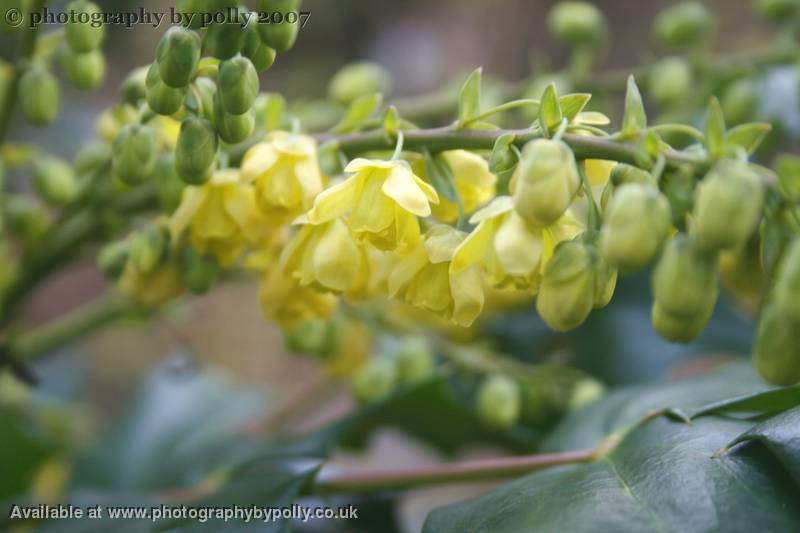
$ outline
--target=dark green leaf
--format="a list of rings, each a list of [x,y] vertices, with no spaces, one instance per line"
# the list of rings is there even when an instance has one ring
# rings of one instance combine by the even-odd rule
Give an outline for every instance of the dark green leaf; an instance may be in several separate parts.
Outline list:
[[[750,123],[737,126],[728,131],[727,136],[727,144],[730,146],[743,147],[749,155],[755,152],[772,129],[771,123]]]
[[[625,104],[622,131],[624,137],[629,138],[636,138],[642,130],[646,129],[647,125],[647,118],[643,103],[641,94],[633,76],[629,76],[627,83],[627,90],[625,98]]]
[[[797,484],[800,484],[800,407],[796,407],[757,425],[735,439],[729,446],[750,442],[757,442],[763,444],[785,467]]]
[[[343,119],[333,130],[335,133],[346,133],[358,131],[370,119],[380,106],[382,101],[382,96],[379,92],[359,97],[351,103]]]
[[[477,68],[469,76],[461,88],[458,100],[458,120],[463,123],[480,114],[481,84],[482,68]]]
[[[709,403],[695,408],[681,411],[682,414],[691,419],[702,416],[721,413],[729,414],[733,413],[766,414],[781,412],[795,407],[800,404],[800,385],[743,395]]]
[[[556,90],[555,84],[551,83],[546,88],[542,96],[539,112],[539,122],[541,129],[549,135],[555,131],[561,124],[564,117]]]

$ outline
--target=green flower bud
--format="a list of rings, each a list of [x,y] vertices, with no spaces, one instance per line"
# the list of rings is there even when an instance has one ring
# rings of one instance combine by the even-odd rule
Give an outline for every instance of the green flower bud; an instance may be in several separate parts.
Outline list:
[[[76,154],[73,162],[73,166],[77,175],[81,176],[98,172],[111,162],[111,148],[108,143],[100,141],[94,141],[84,145]]]
[[[268,46],[262,41],[257,29],[255,21],[252,21],[248,26],[241,51],[242,55],[250,59],[257,71],[261,72],[270,68],[274,62],[276,57],[276,51]]]
[[[346,65],[335,74],[328,87],[328,93],[331,98],[342,105],[348,105],[359,97],[375,93],[386,93],[390,84],[390,75],[382,66],[369,62],[357,62]]]
[[[187,184],[201,184],[206,182],[212,174],[217,152],[217,135],[212,124],[207,120],[199,118],[189,117],[182,122],[175,152],[175,166],[178,176]]]
[[[128,124],[121,129],[113,144],[112,154],[112,168],[115,175],[128,185],[136,185],[145,181],[153,172],[157,158],[155,138],[151,128],[138,124]]]
[[[608,205],[604,218],[603,228],[600,235],[599,248],[604,259],[612,266],[626,272],[634,272],[643,268],[656,256],[668,235],[671,225],[671,215],[668,200],[655,187],[638,183],[627,183],[616,190]]]
[[[65,11],[79,13],[84,15],[72,17],[64,26],[65,38],[67,43],[71,49],[78,53],[86,53],[97,49],[100,45],[104,37],[105,31],[105,27],[101,24],[92,22],[92,18],[100,15],[102,11],[96,4],[83,0],[76,0],[67,5]],[[79,22],[78,19],[86,20],[86,22]]]
[[[126,266],[130,253],[130,247],[127,241],[116,241],[105,245],[101,249],[97,258],[97,264],[98,268],[105,277],[112,280],[118,279],[122,274]]]
[[[286,14],[293,12],[297,12],[300,4],[300,0],[259,0],[257,4],[259,13],[279,14],[283,19],[279,22],[262,23],[258,24],[258,31],[261,38],[264,43],[278,52],[287,52],[293,45],[296,40],[299,29],[299,21],[288,22]]]
[[[753,120],[757,114],[760,104],[760,92],[756,82],[748,79],[739,79],[727,86],[721,95],[720,102],[726,122],[730,125],[739,125]]]
[[[194,294],[206,294],[216,282],[219,271],[219,266],[216,260],[213,256],[203,256],[196,252],[191,246],[187,246],[184,250],[181,264],[183,271],[184,281],[188,290]]]
[[[670,47],[689,47],[709,38],[714,33],[715,23],[713,16],[703,4],[695,1],[687,1],[675,5],[666,9],[659,14],[655,20],[654,29],[657,39],[663,44]]]
[[[240,52],[245,40],[246,32],[239,19],[247,13],[247,9],[243,6],[239,6],[237,10],[232,12],[226,12],[225,21],[221,23],[217,22],[211,24],[208,28],[204,37],[203,42],[206,53],[223,60],[231,58]],[[250,25],[256,22],[251,20]],[[233,12],[233,17],[229,16]]]
[[[243,114],[236,115],[228,113],[223,110],[218,98],[215,98],[214,113],[214,123],[221,139],[225,142],[231,144],[236,144],[244,141],[251,135],[255,128],[256,113],[254,108]]]
[[[493,375],[482,384],[477,394],[477,410],[479,418],[486,424],[493,427],[506,428],[513,426],[519,419],[521,411],[521,394],[520,389],[516,382],[510,378],[502,375]]]
[[[32,65],[21,77],[19,85],[19,95],[21,107],[26,120],[35,125],[42,126],[51,123],[59,113],[60,103],[60,92],[57,80],[43,65]]]
[[[666,246],[652,276],[652,289],[656,305],[667,314],[681,319],[690,320],[709,315],[716,302],[718,291],[718,271],[716,257],[706,252],[694,238],[681,234],[672,238]]]
[[[607,33],[606,23],[602,12],[589,2],[566,1],[557,3],[550,12],[548,18],[548,27],[551,33],[559,40],[570,45],[582,45],[595,44],[605,40]]]
[[[512,180],[511,187],[515,211],[525,220],[536,227],[550,225],[563,215],[573,200],[580,186],[580,179],[573,152],[566,144],[560,141],[544,139],[537,139],[526,144],[522,152],[522,157]]]
[[[663,190],[669,201],[672,214],[673,225],[679,228],[683,228],[685,224],[687,215],[693,208],[695,193],[695,179],[690,172],[679,172],[666,174],[664,179],[665,183]]]
[[[200,58],[201,43],[199,37],[194,31],[178,26],[172,26],[163,36],[156,50],[156,59],[160,75],[163,83],[172,88],[182,88],[188,85],[194,73]]]
[[[245,113],[251,109],[259,90],[259,81],[257,72],[251,61],[245,57],[240,56],[221,62],[218,78],[218,93],[222,106],[227,113],[237,115]]]
[[[64,48],[61,54],[61,66],[68,79],[77,89],[90,90],[95,88],[102,83],[106,72],[106,62],[104,54],[99,49],[84,53],[77,53],[68,48]]]
[[[654,179],[650,173],[637,167],[622,163],[617,163],[612,169],[610,176],[610,180],[613,184],[618,186],[628,183],[654,184]]]
[[[395,387],[397,380],[397,373],[393,361],[383,357],[375,357],[359,369],[354,376],[352,384],[354,395],[359,402],[366,403],[376,401],[385,397],[391,393]]]
[[[800,0],[755,0],[755,8],[763,17],[769,20],[778,22],[785,21],[795,16],[800,8]]]
[[[155,169],[156,193],[159,204],[161,208],[165,213],[172,214],[177,208],[180,203],[185,185],[183,181],[179,178],[176,172],[174,154],[170,153],[166,153],[159,157]]]
[[[154,63],[148,68],[146,79],[146,99],[149,106],[154,112],[163,115],[170,115],[176,113],[182,106],[187,89],[186,87],[180,88],[172,88],[163,83],[161,78],[158,64]]]
[[[319,319],[310,319],[297,322],[284,331],[284,342],[289,350],[296,353],[319,355],[326,351],[329,334],[329,325],[328,321]]]
[[[768,381],[777,385],[786,386],[793,385],[800,381],[800,329],[775,306],[767,305],[762,313],[758,327],[754,349],[754,364],[760,375]]]
[[[759,177],[749,167],[747,163],[734,161],[721,161],[709,172],[697,187],[694,212],[697,234],[704,245],[717,250],[742,246],[755,229],[761,218],[764,195],[764,190]]]
[[[778,267],[774,290],[775,307],[791,321],[796,324],[800,325],[800,240],[796,239],[785,250]]]
[[[605,303],[610,276],[601,263],[599,256],[595,248],[579,241],[566,241],[557,246],[552,257],[546,266],[536,302],[537,311],[545,322],[556,331],[568,331],[577,327],[584,322],[595,305]]]
[[[212,80],[206,77],[202,77],[195,80],[192,84],[196,90],[188,92],[184,104],[189,110],[214,123],[215,110],[217,95],[217,90],[216,83]]]
[[[682,101],[691,89],[693,82],[693,74],[689,63],[681,57],[670,57],[661,60],[654,66],[648,77],[648,93],[659,106],[672,106]]]
[[[152,226],[134,234],[130,246],[130,259],[133,266],[136,270],[143,274],[147,274],[153,272],[161,263],[167,254],[169,245],[169,240],[167,232],[164,227],[156,226]]]
[[[590,378],[580,380],[571,391],[568,406],[569,411],[575,411],[600,399],[606,393],[606,387],[600,382]]]
[[[4,198],[3,203],[3,209],[6,225],[10,232],[29,245],[34,243],[40,239],[45,232],[48,226],[49,219],[47,211],[42,205],[30,197],[14,195]]]
[[[399,381],[402,383],[412,383],[423,379],[431,374],[434,366],[434,357],[430,345],[424,338],[418,337],[409,337],[403,342],[394,355]]]
[[[146,84],[147,76],[150,69],[147,67],[139,67],[130,72],[120,86],[120,98],[122,102],[127,103],[137,108],[140,102],[145,98],[147,85]]]
[[[652,306],[651,319],[655,331],[663,338],[671,342],[688,343],[697,337],[705,327],[710,319],[713,312],[713,306],[702,313],[697,315],[687,316],[683,316],[675,315],[663,309],[656,300]]]
[[[39,195],[46,201],[52,204],[65,204],[74,199],[78,191],[78,185],[73,170],[67,162],[53,156],[46,156],[33,161],[33,183]]]

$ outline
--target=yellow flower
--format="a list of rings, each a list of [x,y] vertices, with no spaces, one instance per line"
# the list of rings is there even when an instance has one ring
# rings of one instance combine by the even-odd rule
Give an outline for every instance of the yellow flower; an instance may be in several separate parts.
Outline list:
[[[345,293],[354,298],[363,297],[368,287],[369,277],[369,260],[364,245],[358,242],[345,222],[340,217],[319,225],[304,224],[294,238],[289,242],[281,255],[280,262],[285,274],[297,279],[301,286],[313,286],[321,290],[327,290],[339,293]],[[298,221],[306,222],[305,216]]]
[[[248,150],[243,159],[241,170],[241,177],[244,182],[254,184],[258,206],[267,218],[267,223],[273,226],[286,224],[307,210],[311,206],[313,199],[323,190],[323,180],[318,163],[316,143],[311,137],[279,131],[269,133],[265,142],[258,143]]]
[[[443,151],[441,155],[452,171],[455,187],[460,197],[465,215],[470,214],[493,198],[496,191],[497,177],[489,171],[488,162],[482,157],[474,153],[464,150]],[[445,198],[440,198],[439,204],[432,206],[432,214],[439,220],[443,222],[453,222],[459,217],[458,205]],[[413,163],[413,168],[417,174],[428,179],[425,173],[425,161],[421,159]]]
[[[303,287],[294,279],[284,274],[281,268],[276,265],[265,272],[259,291],[259,301],[262,311],[266,318],[273,320],[283,326],[289,326],[299,321],[317,319],[324,319],[330,317],[337,308],[338,300],[334,295],[327,293],[322,293],[310,287]]]
[[[413,306],[435,312],[464,327],[471,325],[481,312],[484,300],[483,291],[483,282],[480,270],[476,265],[456,273],[450,273],[450,265],[457,247],[461,244],[465,235],[451,227],[441,225],[433,228],[427,232],[424,241],[417,245],[410,254],[399,261],[390,274],[388,281],[389,294]]]
[[[409,250],[420,241],[420,231],[418,218],[431,215],[431,203],[436,204],[439,200],[434,189],[413,173],[406,161],[387,161],[363,159],[359,158],[349,163],[345,170],[356,173],[344,181],[325,190],[315,199],[313,208],[307,213],[309,222],[313,224],[321,224],[342,216],[349,212],[347,223],[360,241],[370,243],[380,250],[393,250],[401,253]]]
[[[191,245],[200,253],[215,256],[223,266],[228,266],[237,260],[247,244],[259,241],[265,233],[265,228],[255,202],[255,193],[251,186],[240,183],[236,170],[217,171],[209,182],[201,186],[187,186],[184,191],[181,204],[172,216],[170,223],[170,230],[173,242],[177,242],[179,236],[188,228]]]
[[[573,238],[585,229],[568,210],[554,225],[543,228],[536,228],[527,223],[514,211],[512,197],[501,196],[479,211],[471,218],[470,222],[478,225],[457,249],[451,267],[451,272],[459,273],[474,265],[481,264],[487,273],[489,282],[496,287],[514,287],[522,289],[537,290],[545,266],[552,255],[555,247],[559,242]]]
[[[611,172],[616,164],[615,161],[592,159],[588,159],[584,161],[584,167],[589,183],[592,187],[603,187],[608,183]]]
[[[184,290],[183,278],[179,269],[173,262],[166,262],[149,273],[143,273],[129,261],[118,282],[118,288],[120,292],[134,299],[147,307],[157,307],[180,295]]]

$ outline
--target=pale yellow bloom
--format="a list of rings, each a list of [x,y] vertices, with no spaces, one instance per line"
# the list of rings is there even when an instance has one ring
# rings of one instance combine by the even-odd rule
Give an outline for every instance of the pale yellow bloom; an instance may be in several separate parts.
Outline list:
[[[599,187],[601,188],[607,184],[609,180],[611,172],[617,163],[616,161],[593,159],[588,159],[584,161],[584,167],[589,183],[592,187]]]
[[[413,173],[406,161],[390,161],[360,159],[349,162],[345,170],[355,174],[344,181],[325,190],[315,199],[313,208],[307,213],[310,224],[321,224],[349,213],[347,223],[360,241],[370,243],[380,250],[392,250],[402,253],[410,249],[420,241],[420,231],[418,217],[428,217],[431,213],[431,204],[438,204],[438,195],[433,188]]]
[[[265,272],[259,291],[259,302],[264,316],[284,326],[289,326],[299,321],[328,318],[333,314],[338,305],[337,297],[329,293],[322,293],[310,287],[301,286],[296,280],[284,274],[281,268],[276,265]]]
[[[555,223],[547,227],[537,228],[527,223],[514,211],[512,197],[501,196],[475,214],[469,221],[477,226],[457,249],[451,267],[451,272],[459,273],[475,265],[481,265],[487,273],[488,281],[496,287],[514,287],[536,291],[545,267],[558,243],[573,238],[584,230],[583,225],[568,211]]]
[[[269,133],[265,142],[258,143],[248,150],[243,159],[241,170],[241,178],[246,183],[254,183],[258,206],[266,217],[267,223],[273,226],[283,225],[291,221],[310,207],[314,198],[323,190],[323,178],[319,168],[316,143],[311,137],[279,131]]]
[[[304,224],[285,248],[281,255],[280,262],[284,272],[297,280],[303,286],[313,286],[321,290],[327,290],[339,293],[344,293],[356,298],[364,296],[368,287],[369,277],[369,260],[364,245],[357,241],[351,230],[341,218],[337,218],[319,225]]]
[[[173,262],[166,262],[149,273],[143,273],[129,261],[126,266],[118,282],[119,291],[148,307],[158,307],[183,293],[185,287],[180,270]]]
[[[266,230],[263,219],[256,206],[254,189],[250,186],[240,183],[237,170],[223,170],[215,173],[209,182],[201,186],[187,186],[184,190],[181,204],[172,216],[170,223],[170,230],[173,242],[188,228],[191,245],[202,254],[215,256],[223,266],[229,266],[238,259],[248,243],[255,243],[262,239]]]
[[[464,150],[443,151],[441,155],[450,168],[452,172],[455,187],[460,197],[465,215],[469,215],[493,198],[496,192],[497,177],[490,172],[488,162],[482,157],[474,153]],[[459,215],[458,205],[442,196],[438,205],[432,206],[432,212],[434,217],[443,222],[455,222]],[[424,159],[413,162],[413,168],[417,174],[429,181],[426,175]]]
[[[456,249],[464,239],[465,234],[449,226],[436,226],[427,232],[423,241],[414,248],[408,256],[401,259],[389,275],[388,286],[390,296],[400,299],[411,305],[437,313],[464,327],[471,325],[481,312],[484,301],[482,276],[477,264],[456,273],[450,273],[450,266]]]

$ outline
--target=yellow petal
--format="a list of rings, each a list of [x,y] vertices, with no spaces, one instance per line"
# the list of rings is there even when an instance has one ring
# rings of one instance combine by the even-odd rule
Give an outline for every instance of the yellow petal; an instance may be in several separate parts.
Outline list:
[[[360,179],[357,175],[349,178],[342,182],[332,186],[322,191],[315,199],[313,207],[307,214],[309,221],[313,224],[320,224],[341,216],[345,214],[354,204],[356,200],[356,193],[359,186]]]
[[[450,268],[452,273],[456,274],[473,265],[478,265],[484,262],[490,250],[490,248],[496,229],[496,222],[490,218],[482,221],[466,238],[455,251]]]
[[[205,187],[187,186],[183,191],[180,205],[173,214],[170,220],[170,228],[171,240],[176,241],[179,236],[188,228],[197,212],[204,201],[207,189]]]
[[[395,265],[390,274],[388,280],[388,285],[389,295],[393,297],[397,296],[419,273],[428,263],[428,259],[427,254],[423,246],[418,246],[407,256],[402,259]]]
[[[431,212],[428,197],[421,187],[418,185],[417,180],[408,167],[399,165],[392,168],[382,186],[383,193],[394,200],[402,207],[409,212],[417,216],[424,217],[429,216]]]
[[[251,187],[242,185],[242,186],[233,187],[226,190],[225,206],[228,215],[236,222],[246,239],[252,243],[256,242],[261,236],[264,230],[264,224],[258,212],[255,197],[255,192]]]
[[[476,265],[459,273],[450,276],[450,284],[453,301],[453,313],[452,320],[457,324],[464,327],[470,326],[480,314],[484,304],[483,281],[480,269]]]
[[[513,210],[513,199],[509,196],[498,196],[487,206],[479,210],[470,218],[469,222],[472,224],[477,224],[488,219],[498,217],[512,210]]]
[[[335,219],[329,225],[317,244],[313,256],[313,263],[316,280],[325,287],[339,292],[343,292],[356,285],[358,278],[362,256],[361,251],[350,234],[350,230],[341,219]]]
[[[527,277],[538,272],[544,253],[544,243],[541,237],[541,230],[537,231],[530,229],[522,218],[513,213],[500,225],[494,240],[494,247],[497,258],[504,271],[511,275]]]
[[[278,160],[279,156],[273,146],[268,143],[257,143],[245,153],[240,170],[240,179],[246,183],[252,182],[273,167]]]

